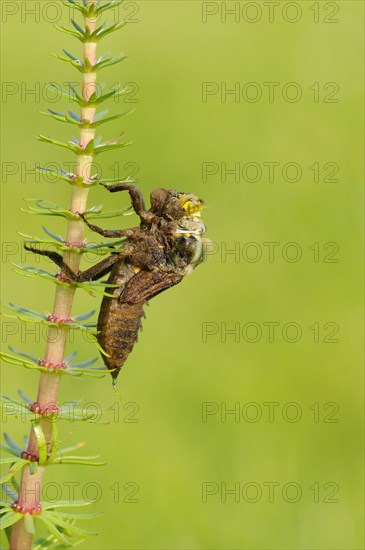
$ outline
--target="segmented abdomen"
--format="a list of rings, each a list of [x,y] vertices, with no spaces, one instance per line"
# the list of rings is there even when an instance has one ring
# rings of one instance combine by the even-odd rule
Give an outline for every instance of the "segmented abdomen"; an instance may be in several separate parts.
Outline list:
[[[112,377],[116,379],[120,370],[138,339],[138,332],[141,327],[141,319],[144,315],[143,308],[143,303],[127,303],[119,298],[124,289],[126,283],[135,275],[136,271],[132,265],[118,264],[112,271],[108,281],[112,284],[118,284],[122,286],[112,289],[106,287],[106,292],[113,295],[113,298],[104,296],[99,315],[97,328],[98,332],[97,340],[103,349],[108,355],[103,355],[104,362],[109,369],[113,370]]]
[[[179,283],[183,278],[182,274],[161,270],[151,271],[138,269],[122,262],[114,267],[109,278],[109,284],[119,284],[118,288],[106,288],[107,292],[113,295],[113,297],[105,296],[102,303],[98,321],[98,342],[107,354],[103,356],[104,362],[109,369],[113,369],[111,373],[115,380],[138,338],[138,332],[141,327],[141,318],[144,317],[143,306],[148,300],[167,289]]]

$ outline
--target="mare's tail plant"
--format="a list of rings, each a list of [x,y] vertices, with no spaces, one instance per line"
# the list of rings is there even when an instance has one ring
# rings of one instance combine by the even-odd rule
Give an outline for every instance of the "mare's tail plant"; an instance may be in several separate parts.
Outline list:
[[[65,349],[70,329],[86,331],[95,339],[95,324],[86,322],[91,313],[72,316],[72,305],[76,289],[81,288],[90,293],[98,290],[103,294],[106,282],[71,283],[60,271],[57,275],[33,267],[16,265],[14,270],[27,277],[35,277],[55,283],[54,309],[48,316],[14,304],[9,304],[6,315],[28,323],[39,323],[47,326],[47,341],[44,357],[40,359],[23,350],[10,349],[2,354],[2,359],[10,364],[40,371],[37,399],[28,398],[21,390],[18,398],[1,397],[3,414],[12,416],[19,421],[26,417],[30,423],[30,434],[20,446],[6,433],[3,448],[9,455],[0,461],[7,471],[1,479],[6,497],[1,503],[0,516],[1,525],[10,540],[10,549],[31,549],[36,524],[47,533],[34,544],[33,548],[62,547],[74,545],[93,533],[76,525],[76,521],[94,518],[96,514],[75,513],[66,508],[87,505],[89,501],[60,501],[52,503],[41,502],[42,484],[47,466],[70,464],[89,466],[101,465],[96,456],[79,456],[74,454],[82,444],[60,449],[57,428],[61,419],[94,421],[93,414],[87,414],[77,400],[62,406],[57,402],[62,375],[103,377],[107,368],[93,366],[94,360],[74,363],[75,353],[65,357]],[[81,74],[81,90],[69,84],[68,89],[52,84],[58,93],[75,104],[78,112],[69,111],[65,114],[50,110],[46,114],[57,121],[73,125],[79,135],[66,143],[40,134],[37,140],[64,148],[76,156],[73,172],[38,168],[42,172],[72,186],[69,210],[47,200],[31,199],[25,211],[30,214],[63,217],[67,225],[64,239],[45,228],[47,237],[43,239],[23,235],[31,245],[54,247],[73,271],[78,272],[82,254],[91,250],[100,253],[110,252],[110,242],[88,245],[83,236],[84,224],[78,213],[84,213],[91,218],[120,216],[121,211],[103,213],[100,207],[86,208],[90,187],[115,182],[107,179],[100,180],[92,173],[93,156],[128,145],[121,141],[122,136],[103,142],[95,136],[97,128],[106,122],[119,118],[122,114],[108,116],[105,110],[96,114],[97,108],[110,98],[116,98],[127,91],[117,87],[107,90],[97,83],[97,75],[100,70],[122,61],[126,56],[98,55],[97,48],[101,39],[124,26],[122,21],[108,25],[100,20],[106,13],[123,3],[119,0],[63,0],[78,20],[71,19],[71,28],[57,26],[58,30],[77,39],[82,45],[81,59],[67,51],[55,57],[67,62]]]

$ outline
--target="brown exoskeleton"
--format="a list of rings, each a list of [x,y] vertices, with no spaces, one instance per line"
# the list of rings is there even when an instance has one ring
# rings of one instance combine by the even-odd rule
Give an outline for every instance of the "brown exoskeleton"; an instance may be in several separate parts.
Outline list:
[[[103,297],[97,325],[97,339],[106,354],[103,358],[115,381],[123,365],[137,340],[142,318],[144,316],[143,307],[151,298],[182,281],[183,277],[191,272],[204,259],[206,239],[202,238],[206,228],[199,217],[204,205],[203,201],[194,195],[173,190],[156,189],[150,195],[151,207],[147,211],[141,191],[134,184],[118,183],[105,187],[111,192],[126,190],[129,191],[133,208],[140,219],[140,226],[123,230],[105,230],[89,223],[81,213],[80,216],[91,230],[107,238],[127,237],[119,250],[86,271],[74,273],[58,253],[38,250],[26,245],[26,249],[48,257],[54,261],[71,281],[81,282],[95,280],[110,272],[108,282],[119,287],[107,288],[109,296]]]

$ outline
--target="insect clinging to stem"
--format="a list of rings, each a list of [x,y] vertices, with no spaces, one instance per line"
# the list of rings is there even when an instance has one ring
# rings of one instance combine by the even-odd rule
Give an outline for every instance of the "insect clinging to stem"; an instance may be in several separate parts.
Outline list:
[[[125,237],[120,249],[89,269],[75,273],[63,260],[62,256],[55,252],[38,250],[28,245],[24,245],[27,250],[46,256],[55,262],[70,281],[80,282],[96,280],[110,272],[108,283],[115,286],[107,288],[109,296],[103,297],[97,324],[97,340],[106,353],[103,357],[105,365],[110,369],[114,384],[121,369],[138,338],[138,332],[141,327],[141,320],[144,315],[143,306],[154,296],[181,282],[185,276],[191,273],[205,258],[206,245],[209,241],[203,237],[206,228],[201,219],[201,212],[204,207],[203,201],[195,195],[174,190],[160,188],[153,191],[150,196],[151,207],[147,211],[141,191],[134,185],[125,182],[104,186],[109,192],[128,191],[130,196],[133,209],[140,219],[140,226],[119,230],[105,230],[89,223],[83,214],[78,214],[90,229],[106,238],[116,238]]]

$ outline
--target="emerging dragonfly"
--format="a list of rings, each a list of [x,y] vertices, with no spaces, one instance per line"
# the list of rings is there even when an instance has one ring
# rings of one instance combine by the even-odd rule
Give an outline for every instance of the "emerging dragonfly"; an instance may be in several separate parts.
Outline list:
[[[141,319],[144,315],[143,306],[153,297],[165,290],[181,282],[184,277],[192,272],[195,267],[204,260],[207,241],[203,236],[206,229],[200,217],[205,203],[195,195],[174,190],[156,189],[150,195],[151,208],[147,211],[141,191],[136,186],[126,183],[118,183],[113,185],[105,186],[108,191],[113,192],[127,190],[130,195],[133,209],[140,218],[140,226],[122,230],[105,230],[89,223],[81,213],[80,216],[90,229],[107,238],[115,238],[126,237],[119,250],[86,271],[75,273],[56,252],[44,251],[25,245],[26,250],[49,257],[58,265],[70,281],[80,282],[98,279],[111,271],[108,282],[116,287],[107,288],[109,296],[103,298],[97,324],[97,340],[107,355],[103,355],[104,362],[111,372],[114,382],[138,338],[138,332],[141,327]]]

